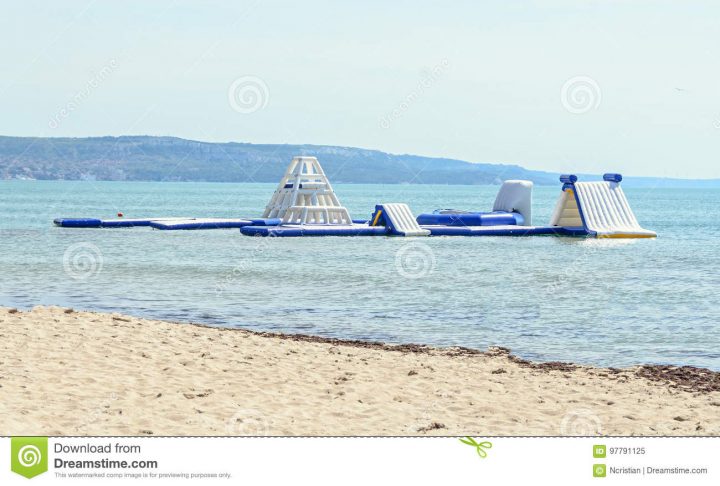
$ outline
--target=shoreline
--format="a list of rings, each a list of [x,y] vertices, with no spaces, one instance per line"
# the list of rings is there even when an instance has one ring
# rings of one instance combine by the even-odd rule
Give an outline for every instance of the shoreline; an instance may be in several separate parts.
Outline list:
[[[491,357],[502,356],[522,367],[544,371],[572,371],[580,369],[589,369],[605,371],[609,376],[627,372],[632,372],[651,381],[661,382],[668,386],[690,392],[720,392],[720,371],[689,365],[679,365],[651,364],[635,365],[623,368],[594,366],[562,361],[533,361],[513,355],[511,349],[500,346],[491,346],[486,351],[460,346],[452,346],[442,347],[411,343],[403,344],[388,344],[383,342],[324,337],[312,335],[257,331],[239,328],[237,330],[265,337],[302,342],[310,342],[369,349],[375,349],[392,352],[423,353],[431,354],[436,353],[443,354],[449,357],[482,355]],[[210,328],[214,326],[199,323],[189,323],[187,324]],[[164,321],[181,324],[175,321]]]
[[[36,307],[27,312],[0,307],[0,435],[507,435],[720,435],[720,372],[689,366],[645,365],[619,369],[554,362],[534,362],[513,356],[508,348],[494,347],[484,351],[460,347],[441,348],[412,344],[390,345],[385,343],[214,327],[196,323],[180,323],[53,307]]]

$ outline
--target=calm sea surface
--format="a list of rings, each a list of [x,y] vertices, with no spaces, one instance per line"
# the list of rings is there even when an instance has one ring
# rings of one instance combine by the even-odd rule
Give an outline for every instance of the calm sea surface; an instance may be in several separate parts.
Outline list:
[[[491,345],[509,346],[517,355],[534,360],[561,360],[608,366],[659,363],[694,365],[720,370],[720,190],[629,189],[625,191],[642,226],[658,231],[659,239],[606,241],[545,237],[519,238],[250,238],[234,230],[165,232],[148,229],[65,229],[52,226],[53,217],[112,217],[121,210],[127,218],[154,216],[242,217],[260,216],[276,185],[264,184],[0,181],[0,305],[28,308],[41,303],[222,326],[391,342],[465,346],[483,349]],[[368,218],[376,202],[408,202],[415,214],[439,208],[490,210],[498,187],[336,185],[335,190],[354,218]],[[560,187],[535,187],[534,223],[547,223]]]

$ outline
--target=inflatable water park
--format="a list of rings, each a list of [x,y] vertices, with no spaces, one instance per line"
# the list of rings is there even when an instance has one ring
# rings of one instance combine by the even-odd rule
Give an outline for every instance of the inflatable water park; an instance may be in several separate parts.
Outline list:
[[[491,210],[486,212],[443,209],[414,216],[406,203],[381,203],[376,205],[369,219],[352,219],[347,209],[342,206],[317,158],[297,155],[291,162],[267,205],[261,218],[157,218],[133,219],[59,218],[54,220],[54,225],[65,228],[94,228],[149,227],[159,230],[201,230],[238,228],[243,235],[268,237],[341,236],[400,236],[404,237],[453,236],[522,236],[545,235],[604,238],[655,238],[657,233],[641,228],[620,185],[623,176],[614,173],[604,174],[602,181],[579,181],[576,175],[569,174],[560,176],[562,188],[548,225],[540,226],[532,225],[532,200],[533,182],[525,180],[507,180],[502,183]]]

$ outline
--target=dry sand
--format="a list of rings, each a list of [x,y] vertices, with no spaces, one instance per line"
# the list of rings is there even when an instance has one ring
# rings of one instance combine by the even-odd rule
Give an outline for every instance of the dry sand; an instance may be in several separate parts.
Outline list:
[[[455,348],[441,349],[418,346],[389,346],[257,333],[40,306],[26,313],[0,307],[0,435],[430,435],[719,435],[720,427],[720,374],[692,368],[640,367],[619,370],[551,364],[536,364],[519,360],[500,347],[484,352]]]

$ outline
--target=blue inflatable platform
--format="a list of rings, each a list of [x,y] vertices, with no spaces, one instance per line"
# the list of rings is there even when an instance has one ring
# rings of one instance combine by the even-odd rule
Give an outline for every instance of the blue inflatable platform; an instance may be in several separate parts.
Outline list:
[[[213,218],[192,218],[169,221],[161,221],[155,220],[150,222],[150,227],[160,230],[197,230],[220,229],[240,228],[254,224],[264,224],[264,220],[235,219]],[[278,225],[281,220],[277,220]]]
[[[557,227],[549,226],[523,226],[509,225],[487,226],[462,226],[422,225],[421,227],[430,231],[430,236],[537,236],[542,235],[565,236],[586,236],[587,232],[582,228]]]
[[[56,226],[71,228],[107,228],[130,227],[144,227],[151,226],[151,222],[168,222],[180,220],[187,220],[187,218],[155,218],[115,219],[109,220],[105,220],[93,218],[58,218],[53,221]]]
[[[244,226],[239,230],[243,235],[252,236],[279,237],[301,237],[324,236],[388,236],[388,229],[384,226],[370,226],[366,224],[338,225],[307,225],[256,226]]]
[[[437,210],[432,213],[426,213],[420,214],[417,218],[418,225],[469,226],[496,226],[509,225],[524,226],[524,216],[517,212],[496,211],[490,212],[472,212],[452,210]]]
[[[109,228],[132,227],[150,227],[161,230],[198,230],[239,228],[250,225],[260,226],[277,225],[281,223],[281,219],[250,219],[244,218],[240,219],[218,218],[166,218],[118,219],[106,220],[91,218],[59,218],[54,220],[55,225],[68,228]]]

